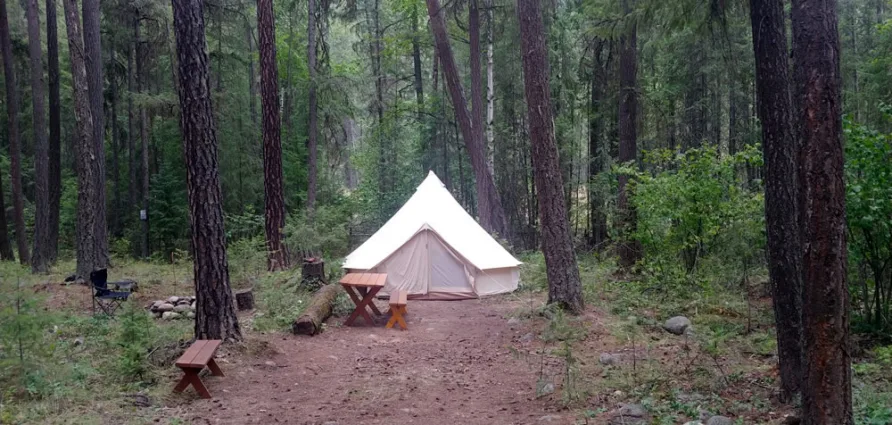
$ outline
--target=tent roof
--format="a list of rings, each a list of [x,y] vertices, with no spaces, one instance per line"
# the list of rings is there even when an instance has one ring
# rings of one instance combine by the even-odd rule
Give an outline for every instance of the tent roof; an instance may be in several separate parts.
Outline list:
[[[521,262],[516,259],[482,228],[462,207],[452,196],[432,170],[425,180],[419,185],[414,194],[393,217],[364,243],[346,257],[344,268],[363,270],[372,269],[401,247],[417,233],[426,228],[433,230],[459,254],[481,270],[518,266]]]

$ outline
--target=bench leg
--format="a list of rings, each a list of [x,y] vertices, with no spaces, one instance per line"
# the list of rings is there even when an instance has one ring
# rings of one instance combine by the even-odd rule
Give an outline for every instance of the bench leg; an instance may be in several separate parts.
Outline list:
[[[211,375],[216,376],[225,376],[223,372],[217,364],[213,358],[212,357],[207,365],[211,373]]]
[[[207,399],[212,397],[209,392],[200,379],[199,375],[200,369],[190,368],[183,368],[184,375],[174,389],[174,392],[181,392],[187,388],[191,384],[198,393],[200,397]]]
[[[392,315],[386,324],[386,328],[392,328],[395,323],[399,323],[401,330],[408,330],[407,325],[404,320],[403,315],[405,312],[405,307],[391,307],[390,311]]]

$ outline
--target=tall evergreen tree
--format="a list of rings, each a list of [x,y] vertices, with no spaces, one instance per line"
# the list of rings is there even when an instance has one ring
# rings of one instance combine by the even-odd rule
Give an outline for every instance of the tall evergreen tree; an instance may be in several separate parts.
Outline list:
[[[44,273],[48,271],[50,260],[50,239],[49,170],[49,147],[46,133],[45,100],[46,87],[43,75],[42,50],[40,37],[39,8],[37,0],[29,0],[26,13],[28,22],[30,67],[31,78],[34,144],[35,219],[34,232],[34,239],[31,263],[33,272]]]
[[[241,333],[233,302],[227,257],[222,205],[222,196],[218,171],[218,147],[215,122],[211,102],[209,67],[202,0],[172,0],[177,55],[180,113],[180,122],[187,173],[187,184],[194,262],[194,279],[196,299],[195,338],[202,339],[241,340]]]
[[[520,24],[523,70],[532,149],[532,156],[542,237],[541,244],[545,259],[549,290],[548,302],[557,304],[575,313],[580,313],[584,307],[581,284],[570,232],[567,208],[563,198],[563,184],[553,118],[550,95],[547,45],[539,0],[517,0],[517,12]]]
[[[105,153],[104,86],[100,23],[100,0],[83,0],[82,4],[83,12],[83,38],[88,87],[88,92],[93,123],[92,131],[93,153],[97,158],[96,162],[98,167],[93,186],[95,191],[94,206],[97,210],[96,218],[93,224],[97,247],[95,268],[105,268],[108,263],[108,241],[106,195],[106,176]]]
[[[19,225],[22,192],[21,187],[21,148],[18,121],[18,100],[11,40],[5,0],[0,0],[0,48],[2,55],[6,96],[7,124],[6,129],[10,147],[11,167],[11,174],[13,181],[13,201],[17,236],[24,233],[24,222],[22,221],[20,230]],[[13,260],[14,258],[8,238],[8,230],[6,220],[6,209],[2,199],[3,195],[2,187],[0,187],[0,230],[0,259],[7,260]],[[21,252],[23,245],[19,244],[18,248]],[[25,248],[25,258],[27,258],[27,248]]]
[[[285,224],[285,210],[283,188],[283,182],[281,132],[281,120],[279,110],[278,81],[278,70],[276,61],[275,28],[272,0],[257,0],[257,8],[260,61],[263,140],[264,175],[265,226],[268,254],[268,268],[273,271],[288,268],[288,256],[282,241],[282,234]]]
[[[46,0],[47,67],[49,100],[48,98],[49,122],[47,181],[49,226],[45,253],[49,262],[54,263],[58,256],[59,230],[61,195],[61,108],[60,85],[59,44],[57,17],[57,5],[55,0]]]
[[[804,256],[803,263],[802,322],[804,365],[801,389],[804,425],[853,425],[851,381],[851,357],[849,347],[849,292],[847,284],[846,207],[841,107],[840,46],[835,0],[793,0],[791,16],[793,38],[795,95],[798,107],[798,126],[802,144],[800,158],[800,181],[803,203],[802,219]]]
[[[619,161],[623,163],[636,160],[637,155],[638,98],[637,23],[632,20],[630,0],[621,0],[623,12],[627,20],[625,31],[620,38],[620,55],[619,62],[620,84],[618,121],[619,139]],[[635,264],[641,257],[640,245],[629,236],[635,229],[635,213],[629,202],[628,186],[629,176],[620,174],[619,179],[617,206],[620,216],[620,223],[624,226],[623,230],[625,234],[619,244],[620,264],[625,267],[629,267]]]

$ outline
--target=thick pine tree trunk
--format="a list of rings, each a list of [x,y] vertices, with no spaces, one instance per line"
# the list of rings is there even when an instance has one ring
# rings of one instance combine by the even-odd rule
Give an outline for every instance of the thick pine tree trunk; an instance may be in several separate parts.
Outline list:
[[[137,162],[135,141],[137,128],[136,115],[137,111],[134,108],[134,95],[136,92],[136,82],[137,74],[135,64],[136,63],[137,49],[139,45],[139,31],[140,22],[138,10],[134,8],[131,26],[132,26],[132,37],[128,53],[127,80],[128,96],[127,100],[128,128],[128,152],[129,186],[129,210],[128,215],[133,214],[133,209],[138,203],[139,186],[138,185],[139,180],[138,175],[139,163]]]
[[[638,103],[637,68],[637,23],[627,23],[626,33],[620,37],[620,61],[619,65],[620,85],[618,122],[619,144],[619,162],[624,163],[637,160],[637,125]],[[629,176],[621,174],[618,179],[619,186],[618,191],[617,207],[624,233],[618,247],[621,267],[632,267],[641,257],[640,246],[631,236],[635,229],[636,223],[636,216],[634,210],[629,203],[628,188]],[[628,18],[631,11],[629,0],[621,0],[624,12]]]
[[[251,130],[255,130],[258,120],[256,101],[256,93],[257,89],[255,84],[256,78],[254,55],[254,33],[249,21],[246,18],[246,38],[248,50],[248,75],[249,103],[250,113],[253,126]]]
[[[801,388],[804,425],[853,425],[849,339],[849,294],[847,284],[847,263],[845,197],[841,110],[841,86],[838,26],[835,0],[792,0],[792,18],[795,95],[797,100],[799,132],[802,143],[800,157],[800,180],[803,202],[802,220],[804,256],[803,269],[802,327],[804,360],[803,379]]]
[[[35,211],[34,237],[31,264],[33,273],[47,273],[51,262],[50,240],[49,172],[48,174],[49,149],[46,131],[45,104],[44,96],[46,92],[43,76],[42,51],[40,38],[39,7],[36,0],[28,0],[27,17],[28,22],[29,46],[32,98],[32,122],[34,137],[34,167]],[[18,146],[18,135],[9,141],[15,140]]]
[[[88,91],[88,85],[77,0],[64,0],[65,17],[68,36],[73,92],[75,123],[74,143],[78,177],[77,226],[76,248],[77,254],[77,275],[86,279],[89,275],[100,263],[99,255],[100,245],[95,231],[99,213],[95,205],[98,196],[95,186],[99,169],[98,159],[93,141],[93,122]]]
[[[317,193],[317,160],[318,112],[316,86],[316,22],[315,0],[308,0],[308,24],[307,28],[308,38],[308,68],[310,80],[308,99],[309,104],[308,143],[308,178],[307,209],[312,212],[315,208]]]
[[[265,214],[265,227],[267,239],[268,259],[268,268],[272,271],[288,268],[288,260],[286,251],[282,241],[282,234],[285,224],[285,210],[283,190],[282,149],[280,136],[281,122],[279,111],[278,73],[276,60],[275,27],[272,0],[258,0],[257,5],[261,82],[261,96],[263,139]]]
[[[148,258],[151,254],[149,240],[149,213],[150,183],[148,121],[146,108],[143,104],[138,106],[139,120],[139,133],[141,148],[140,186],[141,202],[141,210],[145,212],[145,219],[140,213],[141,229],[141,254],[143,258]],[[140,51],[141,43],[137,43],[135,63],[136,71],[135,77],[137,93],[143,94],[146,83],[145,53]],[[134,26],[136,40],[139,40],[140,35],[139,30],[139,26]]]
[[[486,125],[486,143],[488,156],[487,161],[490,172],[495,178],[495,148],[494,144],[495,138],[494,120],[495,106],[494,63],[494,35],[495,31],[493,17],[493,0],[485,0],[487,25],[487,102]]]
[[[233,302],[233,297],[230,285],[222,207],[222,197],[218,169],[218,147],[214,117],[211,102],[209,67],[202,0],[172,0],[179,72],[180,127],[184,145],[184,154],[187,171],[187,183],[194,262],[194,277],[196,298],[195,339],[241,340],[241,333]]]
[[[0,48],[2,55],[6,96],[7,122],[7,135],[10,145],[11,157],[15,159],[10,170],[13,177],[13,203],[16,204],[16,185],[15,180],[18,176],[18,195],[21,196],[21,177],[20,160],[21,150],[19,140],[18,113],[18,100],[14,70],[14,62],[5,0],[0,0]],[[6,221],[6,209],[3,200],[2,184],[0,184],[0,233],[0,260],[15,260],[8,238],[8,229]],[[18,223],[18,210],[16,216],[16,226]],[[16,229],[17,235],[20,230]],[[17,172],[15,166],[19,167]]]
[[[605,111],[603,107],[605,95],[606,77],[606,70],[610,64],[601,59],[604,41],[599,39],[593,52],[593,60],[590,93],[589,118],[589,161],[588,165],[589,177],[589,188],[588,192],[589,210],[590,243],[591,247],[598,249],[604,245],[608,238],[607,218],[604,209],[604,200],[594,186],[594,179],[605,170],[606,156],[605,142],[602,138],[605,134],[604,125],[604,119]]]
[[[430,19],[430,24],[435,40],[438,55],[441,61],[442,69],[452,101],[455,114],[470,161],[475,173],[478,203],[478,208],[481,224],[487,231],[496,233],[502,238],[511,240],[505,213],[492,175],[487,166],[482,144],[477,142],[470,115],[467,107],[457,67],[451,47],[442,11],[438,0],[426,0]]]
[[[93,187],[95,192],[94,205],[96,212],[96,218],[93,224],[97,242],[96,262],[93,267],[104,268],[108,263],[108,251],[106,189],[105,185],[106,177],[104,139],[105,132],[103,82],[103,67],[101,50],[100,25],[100,0],[83,0],[83,37],[90,107],[93,120],[93,153],[96,157],[97,171],[94,177]]]
[[[580,313],[584,308],[581,284],[570,232],[567,208],[563,198],[563,185],[551,106],[548,66],[548,53],[542,16],[538,0],[517,0],[517,7],[521,36],[522,57],[535,182],[539,203],[538,207],[542,240],[541,244],[545,259],[549,288],[549,303],[555,303],[574,313]]]
[[[468,26],[470,46],[470,65],[472,126],[475,142],[486,159],[486,167],[491,176],[492,174],[485,138],[485,112],[481,63],[481,49],[479,0],[469,0],[469,11]],[[491,221],[491,218],[484,218],[490,212],[478,207],[481,222]]]
[[[412,27],[413,31],[412,40],[412,50],[415,94],[416,96],[418,124],[422,124],[424,117],[424,95],[422,69],[420,45],[420,37],[418,33],[418,7],[417,2],[413,4],[412,15]],[[427,152],[425,152],[425,158],[427,158]]]
[[[787,41],[782,0],[751,0],[751,18],[756,69],[755,74],[759,102],[758,111],[762,127],[762,143],[765,162],[765,206],[769,272],[772,286],[778,345],[778,352],[782,399],[788,401],[800,390],[802,354],[800,339],[801,329],[802,251],[800,240],[799,213],[798,151],[793,132],[793,121],[790,87]]]
[[[47,66],[49,97],[48,101],[49,123],[48,154],[48,213],[49,217],[46,253],[48,262],[52,265],[58,258],[58,249],[61,191],[61,115],[60,82],[59,47],[58,42],[57,5],[55,0],[46,0]]]

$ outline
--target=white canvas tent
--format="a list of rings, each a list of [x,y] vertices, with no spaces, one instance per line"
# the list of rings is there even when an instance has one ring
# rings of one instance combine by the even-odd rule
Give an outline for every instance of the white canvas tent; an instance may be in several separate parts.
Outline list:
[[[427,178],[420,184],[415,193],[393,217],[363,244],[346,257],[344,268],[351,272],[387,273],[388,277],[383,292],[389,292],[395,289],[405,289],[413,299],[464,299],[509,292],[517,289],[519,278],[519,262],[481,227],[457,202],[434,173],[430,172]]]

